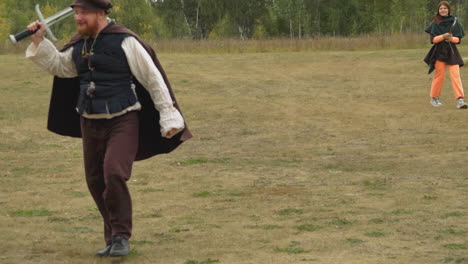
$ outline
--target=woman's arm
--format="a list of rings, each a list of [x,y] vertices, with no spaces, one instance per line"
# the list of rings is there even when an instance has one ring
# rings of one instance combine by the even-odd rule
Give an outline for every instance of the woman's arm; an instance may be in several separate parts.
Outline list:
[[[431,42],[432,44],[436,44],[441,42],[445,40],[444,35],[434,36],[431,35]]]

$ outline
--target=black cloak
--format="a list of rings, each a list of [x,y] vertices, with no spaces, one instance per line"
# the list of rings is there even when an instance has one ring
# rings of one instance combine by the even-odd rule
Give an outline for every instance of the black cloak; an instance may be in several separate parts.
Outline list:
[[[139,146],[135,161],[143,160],[162,153],[169,153],[185,141],[192,137],[186,123],[184,129],[176,135],[170,139],[165,138],[161,136],[159,121],[160,117],[149,94],[143,86],[135,79],[136,91],[142,108],[139,112],[140,119],[139,140]],[[80,116],[76,111],[76,105],[79,94],[79,78],[60,78],[55,75],[54,79],[49,110],[47,129],[60,135],[81,138]],[[102,34],[128,34],[136,38],[143,46],[150,55],[161,74],[167,86],[175,107],[182,113],[176,101],[174,94],[167,77],[153,49],[147,44],[136,34],[122,25],[111,23],[99,33]],[[60,50],[63,51],[69,48],[82,39],[83,37],[77,34]]]
[[[443,41],[436,44],[435,43],[423,60],[429,65],[429,75],[435,68],[435,60],[443,61],[449,65],[458,65],[461,67],[465,64],[455,44]],[[426,33],[430,34],[431,42],[434,37],[450,32],[454,36],[460,38],[460,42],[464,35],[463,27],[462,27],[458,20],[455,22],[455,16],[448,16],[446,17],[442,17],[441,23],[432,22],[425,31]]]

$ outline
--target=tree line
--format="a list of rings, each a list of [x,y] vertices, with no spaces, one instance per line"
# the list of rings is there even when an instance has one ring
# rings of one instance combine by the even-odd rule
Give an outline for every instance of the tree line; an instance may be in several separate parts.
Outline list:
[[[233,38],[240,39],[256,39],[285,38],[298,39],[325,36],[354,36],[366,34],[383,34],[422,33],[427,25],[432,21],[439,0],[278,0],[113,0],[114,7],[111,12],[110,17],[125,25],[145,38],[174,39],[192,39],[196,40]],[[0,0],[0,36],[3,40],[10,34],[23,30],[28,23],[37,18],[33,8],[36,3],[40,4],[42,12],[47,16],[69,6],[72,0]],[[54,27],[54,33],[61,38],[71,36],[74,31],[73,18]],[[467,0],[452,0],[452,13],[458,16],[460,22],[464,25]]]

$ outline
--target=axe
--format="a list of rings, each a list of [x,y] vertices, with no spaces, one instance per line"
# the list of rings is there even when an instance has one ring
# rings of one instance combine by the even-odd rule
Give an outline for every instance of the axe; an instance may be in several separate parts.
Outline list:
[[[50,29],[50,26],[64,19],[73,14],[73,9],[70,7],[67,8],[45,19],[44,18],[39,8],[39,4],[36,4],[35,7],[36,12],[40,22],[42,22],[50,39],[53,41],[57,41],[57,40]],[[10,39],[13,44],[15,44],[21,40],[29,36],[34,34],[38,29],[34,31],[30,31],[27,29],[15,35],[10,35]]]

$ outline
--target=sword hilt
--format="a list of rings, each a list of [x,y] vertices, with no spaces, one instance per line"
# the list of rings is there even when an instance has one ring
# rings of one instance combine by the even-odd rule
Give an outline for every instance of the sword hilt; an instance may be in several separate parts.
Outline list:
[[[65,9],[53,16],[48,18],[49,19],[44,19],[39,7],[39,4],[36,4],[35,7],[36,12],[40,22],[41,22],[44,27],[46,32],[49,39],[53,41],[57,41],[50,28],[50,26],[59,21],[72,14],[73,10],[69,7],[70,8]],[[15,35],[10,35],[10,39],[12,42],[14,44],[27,37],[34,34],[40,28],[38,28],[34,31],[25,30]]]
[[[10,35],[10,40],[11,40],[13,44],[15,44],[23,39],[36,33],[40,28],[40,25],[38,28],[33,31],[31,31],[27,29],[15,35]]]

